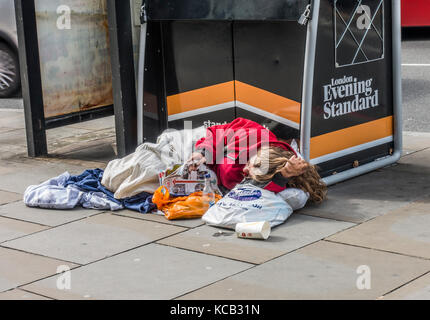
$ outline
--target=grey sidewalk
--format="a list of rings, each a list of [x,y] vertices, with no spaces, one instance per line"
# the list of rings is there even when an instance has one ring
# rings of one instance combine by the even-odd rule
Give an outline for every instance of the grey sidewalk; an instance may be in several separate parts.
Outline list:
[[[139,214],[127,211],[115,213],[85,210],[53,211],[26,208],[21,200],[25,188],[31,184],[37,184],[65,171],[77,174],[88,168],[104,168],[107,162],[115,157],[113,118],[108,118],[48,131],[49,159],[30,159],[26,157],[25,135],[22,111],[0,110],[0,299],[381,299],[430,298],[430,134],[405,132],[405,152],[400,164],[330,187],[328,201],[320,206],[309,206],[297,213],[284,225],[274,230],[272,237],[266,242],[239,239],[231,232],[204,226],[199,220],[170,222],[159,216]],[[57,268],[63,265],[71,267],[71,290],[57,290]],[[359,266],[367,266],[371,272],[371,290],[360,290],[357,286]]]

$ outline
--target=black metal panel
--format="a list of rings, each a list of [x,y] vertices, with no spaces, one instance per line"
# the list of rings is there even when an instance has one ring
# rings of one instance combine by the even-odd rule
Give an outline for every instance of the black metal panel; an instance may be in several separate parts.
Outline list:
[[[266,22],[262,23],[250,22],[234,22],[234,29],[235,73],[237,80],[254,86],[298,102],[302,102],[302,92],[304,61],[306,36],[307,28],[295,22]]]
[[[166,97],[234,81],[232,22],[208,21],[170,21],[163,23],[163,48]],[[220,111],[199,114],[179,120],[169,121],[169,128],[184,129],[184,121],[193,121],[193,127],[199,127],[208,123],[225,123],[233,121],[235,117],[235,109],[233,105],[231,108]],[[234,91],[232,86],[231,98],[228,102],[234,102]],[[206,107],[202,104],[201,108]]]
[[[135,79],[134,58],[133,54],[131,10],[130,1],[108,0],[107,2],[109,26],[113,87],[116,130],[118,154],[121,158],[134,151],[137,145],[137,109]]]
[[[233,81],[233,57],[232,48],[233,42],[232,38],[231,23],[227,22],[201,21],[197,22],[168,22],[163,32],[165,48],[164,52],[166,73],[166,91],[168,96],[197,89],[230,81]]]
[[[167,108],[166,103],[165,80],[163,41],[163,32],[165,22],[148,22],[147,30],[145,66],[144,97],[144,142],[155,142],[161,132],[167,128]]]
[[[381,40],[384,36],[384,18],[383,14],[384,8],[384,3],[379,0],[362,0],[363,7],[357,7],[357,3],[350,1],[337,1],[335,5],[335,13],[334,18],[336,29],[335,38],[337,42],[336,57],[336,64],[339,66],[346,66],[355,63],[377,60],[384,57],[384,44]],[[358,45],[362,39],[365,32],[368,32],[362,44],[361,50],[357,50]],[[369,30],[364,25],[369,22],[374,15],[373,21],[369,26]],[[353,21],[349,25],[348,29],[345,28],[349,21]],[[355,18],[352,17],[354,10],[356,13]]]
[[[364,165],[372,162],[377,159],[385,157],[390,154],[394,147],[394,142],[386,144],[371,148],[329,161],[317,165],[319,169],[321,176],[324,178],[343,171],[349,170],[354,168],[354,162],[359,158],[359,165]]]
[[[243,109],[237,108],[237,117],[240,117],[254,121],[265,127],[275,134],[279,139],[285,140],[296,139],[300,139],[300,132],[299,130],[280,123],[274,120],[268,118]]]
[[[304,11],[310,0],[214,0],[146,0],[148,9],[148,16],[150,20],[245,20],[297,20]]]
[[[35,8],[34,0],[15,0],[17,31],[19,42],[19,55],[22,85],[22,92],[24,104],[28,154],[31,157],[36,157],[48,154],[47,147],[45,120],[43,98],[40,65]]]
[[[301,103],[302,99],[303,77],[306,35],[307,28],[294,21],[288,22],[234,22],[235,76],[236,80],[285,98]],[[267,127],[280,138],[285,139],[299,138],[299,130],[278,122],[274,120],[254,113],[241,108],[237,108],[237,116],[255,121]],[[273,101],[273,114],[277,113],[277,103]],[[238,100],[242,100],[239,95]],[[271,103],[268,98],[267,103]]]
[[[391,7],[391,1],[371,0],[356,1],[352,0],[337,1],[336,8],[332,0],[322,0],[320,9],[314,81],[311,133],[312,138],[338,131],[343,133],[345,139],[351,139],[349,128],[393,116],[392,32]],[[381,145],[343,156],[319,164],[322,176],[326,176],[353,168],[355,161],[362,165],[390,155],[393,147],[393,142]],[[370,22],[368,26],[362,25],[366,20]],[[372,25],[367,17],[374,18]],[[330,143],[337,144],[333,139]]]
[[[391,1],[385,2],[385,28],[384,32],[385,44],[385,54],[383,59],[367,62],[359,60],[357,63],[344,66],[340,65],[336,66],[336,52],[335,35],[340,31],[334,29],[334,20],[336,16],[332,0],[321,1],[315,66],[312,121],[312,137],[354,126],[393,115],[393,94],[392,89],[393,81],[392,70]],[[328,117],[328,103],[341,103],[351,100],[356,97],[336,98],[332,94],[328,97],[333,99],[329,101],[325,95],[325,90],[336,87],[332,82],[344,78],[352,78],[352,83],[347,79],[347,84],[359,83],[368,80],[366,88],[374,94],[378,91],[378,106],[334,117]],[[351,64],[358,46],[352,37],[347,39],[345,44],[338,47],[338,54],[349,54]],[[352,0],[339,1],[343,6],[339,9],[344,19],[349,19],[358,2]],[[360,44],[367,30],[362,28],[359,34],[356,27],[351,29]],[[367,45],[367,40],[375,41],[376,34],[371,29],[366,34],[371,38],[366,38],[362,43]],[[356,16],[350,24],[356,26],[358,17],[365,13]],[[379,1],[367,0],[362,2],[364,5]],[[364,47],[366,53],[369,57],[374,55]],[[375,13],[376,7],[371,5],[372,13]],[[359,99],[365,97],[365,93],[359,95]],[[352,34],[346,32],[345,37]],[[346,7],[346,3],[351,4]]]
[[[209,127],[216,125],[226,124],[232,122],[235,118],[235,108],[230,108],[232,109],[221,110],[189,117],[185,119],[177,120],[169,122],[169,128],[179,130],[183,130],[185,126],[184,120],[192,123],[192,128],[197,128],[202,126]]]

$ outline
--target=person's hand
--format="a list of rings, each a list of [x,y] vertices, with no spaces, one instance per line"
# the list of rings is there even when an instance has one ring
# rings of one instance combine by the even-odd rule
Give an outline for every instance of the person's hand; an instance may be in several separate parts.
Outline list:
[[[197,153],[193,153],[189,160],[187,162],[189,172],[194,171],[196,171],[202,164],[206,163],[206,159],[201,153],[195,152]]]
[[[296,156],[295,156],[291,158],[290,158],[286,165],[281,172],[282,175],[286,178],[296,177],[301,175],[305,173],[310,167],[310,164],[304,160]]]

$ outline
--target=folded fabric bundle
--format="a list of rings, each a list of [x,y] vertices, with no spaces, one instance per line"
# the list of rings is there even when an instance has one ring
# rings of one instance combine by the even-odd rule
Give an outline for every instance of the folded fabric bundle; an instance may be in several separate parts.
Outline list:
[[[112,160],[105,169],[102,181],[102,185],[113,192],[116,199],[122,199],[132,197],[143,192],[148,192],[153,193],[160,187],[158,174],[179,163],[184,163],[193,152],[194,142],[204,136],[205,132],[204,126],[199,128],[178,131],[170,129],[166,131],[157,139],[157,143],[145,143],[139,146],[133,154],[121,159]]]
[[[98,169],[94,170],[86,170],[80,175],[76,176],[72,176],[67,172],[59,176],[45,182],[40,185],[28,187],[24,195],[24,202],[27,206],[52,209],[72,209],[78,206],[90,209],[106,210],[117,211],[125,208],[130,210],[147,213],[157,208],[152,202],[152,194],[144,192],[133,197],[120,200],[115,199],[113,194],[101,184],[104,170]]]

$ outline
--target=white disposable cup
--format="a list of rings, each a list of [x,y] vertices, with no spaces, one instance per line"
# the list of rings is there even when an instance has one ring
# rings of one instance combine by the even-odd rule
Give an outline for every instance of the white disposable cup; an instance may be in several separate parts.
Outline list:
[[[236,233],[239,238],[257,239],[266,240],[269,238],[271,231],[271,226],[269,222],[253,222],[251,223],[240,223],[236,225]]]

